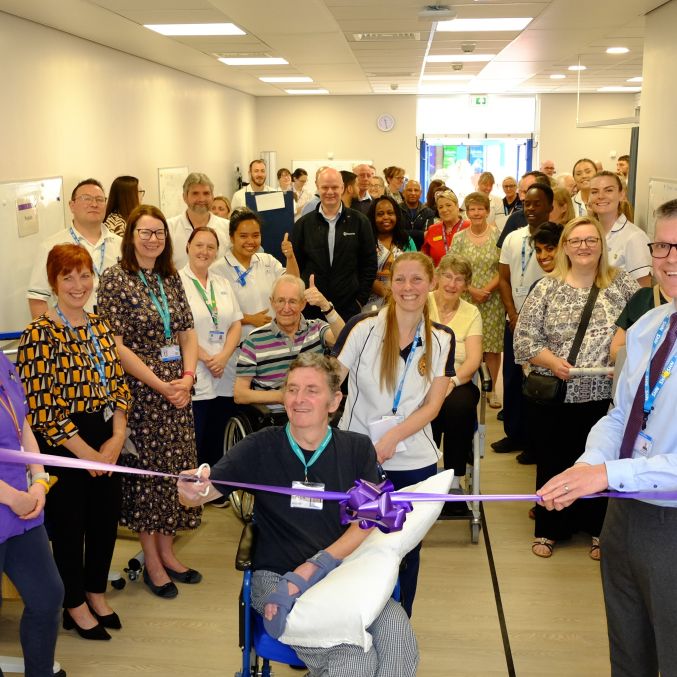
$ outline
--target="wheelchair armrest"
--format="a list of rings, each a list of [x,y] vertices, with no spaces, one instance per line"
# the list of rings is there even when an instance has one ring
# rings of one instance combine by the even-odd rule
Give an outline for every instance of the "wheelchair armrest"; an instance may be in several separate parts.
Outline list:
[[[236,570],[245,571],[251,569],[254,550],[256,539],[256,528],[255,524],[251,522],[247,522],[242,531],[236,554],[235,563]]]
[[[492,378],[486,363],[482,362],[479,369],[480,383],[481,390],[484,392],[492,392]]]
[[[268,405],[259,403],[250,403],[247,405],[242,405],[245,406],[250,407],[258,412],[265,417],[269,416],[272,414],[271,410]]]

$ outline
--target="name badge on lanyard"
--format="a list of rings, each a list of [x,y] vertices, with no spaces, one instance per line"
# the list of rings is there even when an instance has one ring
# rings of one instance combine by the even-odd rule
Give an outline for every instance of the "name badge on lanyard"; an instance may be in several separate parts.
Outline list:
[[[172,336],[171,327],[171,318],[169,306],[161,276],[156,272],[156,276],[160,290],[161,300],[158,299],[153,290],[149,286],[143,271],[139,270],[138,273],[139,277],[146,288],[153,304],[161,318],[163,324],[164,336],[167,345],[163,346],[160,351],[160,358],[162,362],[168,362],[177,361],[181,359],[180,349],[179,345],[171,343]]]
[[[160,354],[162,362],[168,362],[177,361],[181,359],[180,347],[176,344],[172,344],[161,347]]]
[[[290,507],[295,508],[315,510],[322,510],[323,506],[323,499],[303,496],[292,495],[291,498]],[[292,489],[299,489],[315,491],[325,491],[325,483],[319,483],[296,481],[292,481]]]

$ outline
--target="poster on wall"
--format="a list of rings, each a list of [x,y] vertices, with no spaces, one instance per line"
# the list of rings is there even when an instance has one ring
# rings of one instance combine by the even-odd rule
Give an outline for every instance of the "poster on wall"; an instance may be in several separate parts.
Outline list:
[[[19,195],[16,201],[17,234],[21,238],[39,232],[39,225],[38,206],[41,194],[37,191],[30,191]]]
[[[654,213],[656,208],[668,201],[677,199],[677,180],[672,179],[650,178],[649,181],[648,204],[646,221],[647,227],[647,233],[650,239],[653,238],[655,230],[655,218]]]
[[[185,211],[185,204],[183,200],[183,184],[188,174],[188,166],[178,166],[176,167],[167,167],[158,169],[159,198],[160,208],[167,219]]]

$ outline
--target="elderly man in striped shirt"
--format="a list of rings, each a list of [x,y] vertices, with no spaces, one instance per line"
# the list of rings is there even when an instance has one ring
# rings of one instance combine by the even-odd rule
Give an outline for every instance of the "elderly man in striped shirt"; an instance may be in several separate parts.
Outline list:
[[[277,281],[272,291],[271,305],[276,315],[271,322],[251,332],[241,345],[234,388],[234,397],[237,404],[251,404],[282,405],[282,386],[290,364],[302,352],[323,352],[332,347],[344,326],[344,322],[333,306],[314,285],[314,276],[310,275],[310,286],[306,289],[303,280],[290,274],[284,274]],[[306,320],[301,313],[307,304],[317,306],[325,316],[326,321],[317,319]]]

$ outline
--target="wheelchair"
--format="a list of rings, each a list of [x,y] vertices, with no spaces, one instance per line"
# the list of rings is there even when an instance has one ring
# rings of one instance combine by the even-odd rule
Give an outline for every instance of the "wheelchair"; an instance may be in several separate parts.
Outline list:
[[[483,362],[473,380],[480,390],[480,399],[473,438],[473,452],[472,459],[468,459],[464,484],[464,494],[480,495],[480,463],[485,454],[486,434],[486,410],[488,397],[492,390],[492,380],[487,365]],[[472,544],[478,544],[481,524],[480,501],[472,501],[470,507],[470,514],[466,516],[440,516],[440,520],[451,520],[468,519]]]
[[[262,617],[253,608],[251,603],[252,565],[253,552],[256,540],[256,524],[251,520],[244,525],[237,551],[235,565],[237,570],[243,571],[243,582],[239,600],[239,645],[242,651],[242,662],[241,669],[235,672],[235,677],[271,677],[273,673],[269,664],[273,661],[299,668],[305,667],[292,648],[273,638],[265,630]]]

